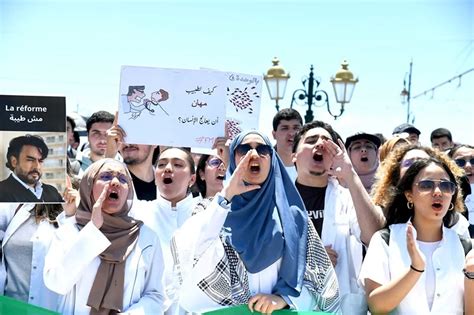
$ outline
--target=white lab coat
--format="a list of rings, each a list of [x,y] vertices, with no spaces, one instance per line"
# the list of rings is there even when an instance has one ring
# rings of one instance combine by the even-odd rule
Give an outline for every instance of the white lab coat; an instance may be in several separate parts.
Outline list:
[[[187,197],[177,203],[175,207],[171,207],[171,202],[158,195],[156,200],[150,201],[134,200],[134,206],[129,215],[143,222],[158,235],[161,242],[165,267],[164,278],[165,289],[170,305],[166,305],[167,310],[166,315],[172,315],[185,314],[184,310],[180,309],[177,303],[179,292],[175,277],[173,271],[173,258],[171,253],[170,244],[171,239],[175,231],[184,224],[191,215],[199,199],[189,194]]]
[[[43,280],[43,276],[44,258],[49,248],[51,241],[56,229],[53,224],[49,223],[46,219],[42,219],[39,223],[36,231],[30,240],[33,244],[29,294],[28,303],[34,305],[52,310],[56,310],[60,296],[46,287]],[[6,283],[6,270],[4,253],[3,248],[10,238],[25,221],[31,216],[30,211],[36,204],[24,204],[15,215],[15,211],[20,204],[2,204],[0,211],[0,239],[3,237],[1,244],[2,248],[2,253],[0,271],[0,294],[4,294]]]
[[[358,276],[362,263],[362,244],[359,237],[361,233],[352,199],[349,190],[343,187],[333,178],[329,178],[328,185],[326,190],[325,201],[324,218],[321,239],[325,246],[331,245],[338,255],[337,262],[335,269],[339,285],[341,300],[341,309],[344,314],[354,314],[363,312],[366,307],[365,294],[363,290],[358,283]]]
[[[105,250],[110,244],[107,238],[90,222],[79,231],[74,219],[65,224],[58,229],[45,260],[44,279],[46,286],[56,292],[65,295],[61,300],[58,310],[62,314],[90,314],[90,308],[87,304],[88,297],[100,263],[99,254]],[[125,261],[125,271],[123,305],[123,312],[127,314],[162,314],[165,300],[162,282],[164,266],[160,243],[156,234],[146,227],[142,225],[136,245]]]

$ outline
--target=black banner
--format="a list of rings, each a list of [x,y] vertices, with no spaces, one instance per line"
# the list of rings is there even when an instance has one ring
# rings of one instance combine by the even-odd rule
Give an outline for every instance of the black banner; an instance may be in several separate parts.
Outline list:
[[[41,96],[0,95],[0,131],[37,131],[66,132],[66,104],[65,97]]]

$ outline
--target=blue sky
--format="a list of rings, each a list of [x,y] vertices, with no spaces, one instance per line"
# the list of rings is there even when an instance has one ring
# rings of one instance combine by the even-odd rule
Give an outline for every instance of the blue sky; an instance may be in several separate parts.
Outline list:
[[[294,90],[302,87],[301,78],[309,73],[310,64],[314,65],[316,75],[322,78],[320,87],[329,94],[331,107],[338,111],[329,80],[339,68],[342,59],[347,58],[351,69],[359,78],[351,103],[346,105],[346,113],[335,121],[328,115],[325,108],[313,108],[315,117],[331,123],[344,138],[358,131],[380,132],[389,137],[395,126],[406,121],[406,109],[400,102],[399,94],[403,87],[403,80],[413,58],[412,96],[474,67],[474,1],[470,0],[365,0],[283,0],[175,1],[65,0],[57,1],[35,0],[0,0],[0,94],[63,95],[67,97],[68,112],[77,110],[86,116],[101,108],[114,112],[118,105],[120,65],[197,69],[201,67],[262,75],[270,67],[272,58],[276,55],[291,76],[282,106],[288,108]],[[429,134],[436,127],[450,128],[456,141],[474,144],[474,71],[463,77],[460,87],[457,80],[438,89],[434,93],[414,99],[411,104],[416,126],[422,131],[421,141],[429,145]],[[276,111],[264,86],[260,130],[270,133],[271,120]],[[306,109],[299,106],[303,117]]]

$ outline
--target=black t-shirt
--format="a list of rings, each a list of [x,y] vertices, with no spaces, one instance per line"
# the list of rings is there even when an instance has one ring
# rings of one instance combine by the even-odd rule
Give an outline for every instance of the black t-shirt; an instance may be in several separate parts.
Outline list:
[[[134,188],[138,199],[140,200],[144,200],[151,201],[156,199],[157,188],[153,179],[151,182],[146,182],[142,180],[137,177],[131,172],[130,173],[132,177]]]
[[[296,187],[300,194],[302,198],[308,213],[308,216],[311,220],[315,228],[319,235],[321,235],[324,217],[324,207],[326,190],[327,186],[325,187],[315,187],[307,186],[300,184],[296,181]]]

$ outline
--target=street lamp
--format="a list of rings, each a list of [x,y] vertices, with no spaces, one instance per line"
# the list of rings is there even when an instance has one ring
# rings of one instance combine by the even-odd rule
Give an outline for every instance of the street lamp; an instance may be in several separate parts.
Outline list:
[[[403,105],[407,104],[407,113],[406,122],[410,124],[410,114],[411,116],[410,109],[411,89],[412,66],[413,63],[412,60],[410,63],[410,67],[408,75],[408,88],[407,90],[406,74],[403,84],[403,89],[400,94],[400,98],[401,102]],[[413,122],[414,118],[413,120],[412,118],[412,124]]]
[[[275,101],[276,105],[275,106],[277,111],[279,111],[279,106],[278,101],[283,99],[285,93],[287,82],[290,77],[280,65],[279,67],[279,59],[275,56],[272,61],[273,66],[268,70],[266,75],[264,75],[264,79],[271,99]]]
[[[304,88],[308,83],[307,90],[299,89],[294,91],[290,108],[292,108],[294,103],[299,104],[298,100],[305,100],[304,104],[308,106],[305,117],[305,122],[311,122],[314,118],[312,108],[313,104],[317,107],[321,107],[326,106],[329,114],[336,119],[342,115],[344,111],[344,104],[350,102],[355,86],[358,81],[348,69],[348,63],[344,60],[341,65],[341,69],[337,72],[335,76],[331,78],[336,98],[336,102],[341,104],[341,106],[339,114],[333,114],[330,107],[327,93],[323,90],[318,90],[321,80],[319,77],[314,78],[313,69],[313,65],[311,65],[309,77],[302,80]]]

